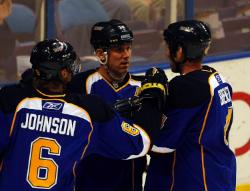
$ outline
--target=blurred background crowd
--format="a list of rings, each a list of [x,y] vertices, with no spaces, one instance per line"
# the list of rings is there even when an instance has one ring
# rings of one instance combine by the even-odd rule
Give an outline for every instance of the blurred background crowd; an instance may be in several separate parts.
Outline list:
[[[169,23],[187,18],[195,18],[206,22],[212,30],[213,41],[210,49],[209,56],[214,56],[231,54],[239,52],[248,52],[250,49],[250,0],[218,0],[214,1],[204,0],[111,0],[36,0],[32,1],[28,0],[0,0],[0,84],[11,83],[19,79],[21,74],[26,68],[30,67],[29,58],[31,49],[37,41],[53,37],[68,41],[74,46],[80,58],[83,65],[83,69],[95,68],[98,64],[93,56],[93,51],[89,43],[90,33],[90,28],[94,23],[111,19],[119,19],[125,22],[134,32],[133,55],[131,71],[136,67],[155,64],[161,64],[166,62],[163,51],[162,31]]]

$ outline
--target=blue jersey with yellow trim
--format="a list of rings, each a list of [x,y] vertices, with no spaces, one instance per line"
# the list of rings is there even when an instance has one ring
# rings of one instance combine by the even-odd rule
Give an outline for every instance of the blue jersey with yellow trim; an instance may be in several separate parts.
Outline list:
[[[175,191],[235,191],[236,177],[236,162],[234,154],[229,147],[228,135],[231,127],[233,111],[232,104],[232,87],[225,81],[223,77],[212,68],[204,65],[201,70],[194,71],[174,78],[170,81],[169,88],[169,107],[166,111],[166,119],[162,130],[152,149],[155,153],[169,153],[161,156],[154,154],[152,156],[148,172],[145,191],[164,191],[168,190]]]
[[[107,103],[113,104],[114,103],[118,100],[128,98],[137,95],[138,87],[142,86],[141,85],[141,81],[145,78],[141,76],[132,76],[129,74],[126,75],[124,80],[121,82],[115,82],[111,83],[106,80],[98,71],[99,70],[91,70],[89,71],[77,74],[72,80],[67,89],[71,92],[80,93],[85,95],[86,94],[93,94],[101,96],[103,100]]]
[[[97,191],[101,190],[116,191],[138,191],[142,190],[142,175],[146,167],[146,157],[142,157],[134,160],[116,160],[104,157],[97,155],[92,155],[84,159],[84,162],[79,173],[82,175],[77,180],[77,191]],[[116,82],[110,83],[99,73],[97,68],[97,70],[92,70],[81,73],[75,76],[74,77],[69,86],[69,90],[75,92],[85,94],[94,94],[100,96],[106,103],[111,104],[115,103],[118,100],[123,99],[137,95],[137,88],[141,86],[141,81],[145,78],[142,76],[134,76],[127,74],[122,82]]]
[[[137,125],[132,123],[128,120],[121,117],[97,97],[92,95],[83,97],[75,94],[55,95],[51,93],[44,93],[40,90],[29,88],[24,88],[18,85],[14,85],[0,89],[0,154],[1,158],[0,185],[0,190],[9,190],[13,191],[22,190],[28,191],[48,189],[54,191],[74,191],[74,180],[80,161],[85,157],[94,153],[117,159],[129,159],[145,155],[150,145],[150,140],[146,132]]]

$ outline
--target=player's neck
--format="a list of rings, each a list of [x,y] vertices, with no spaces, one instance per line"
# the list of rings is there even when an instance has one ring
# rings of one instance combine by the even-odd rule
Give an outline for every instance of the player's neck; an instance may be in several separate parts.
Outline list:
[[[98,69],[98,71],[102,76],[104,79],[111,83],[113,82],[113,80],[108,74],[106,70],[103,66],[100,66]]]
[[[201,63],[186,62],[183,66],[181,72],[181,74],[186,74],[192,72],[196,70],[200,70],[202,67]]]
[[[49,91],[55,93],[64,93],[65,91],[65,86],[61,85],[56,87],[55,86],[51,87],[48,88]]]
[[[50,92],[54,94],[54,93],[58,94],[62,94],[65,93],[66,85],[62,84],[64,83],[50,82],[38,81],[38,83],[35,83],[34,87],[43,91]]]
[[[105,79],[106,80],[110,83],[116,82],[114,83],[119,83],[123,81],[124,77],[120,78],[122,79],[117,78],[117,79],[113,76],[112,75],[111,71],[108,71],[107,67],[106,69],[105,66],[100,66],[98,70],[98,71]]]

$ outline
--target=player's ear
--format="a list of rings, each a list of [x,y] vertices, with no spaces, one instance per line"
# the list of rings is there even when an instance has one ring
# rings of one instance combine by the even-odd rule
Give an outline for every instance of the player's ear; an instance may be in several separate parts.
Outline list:
[[[63,68],[60,72],[60,73],[62,77],[66,77],[68,74],[67,75],[68,72],[66,68]]]
[[[96,51],[95,52],[97,57],[102,60],[105,59],[105,55],[103,49],[96,49]]]
[[[104,49],[98,48],[100,49],[96,49],[95,52],[96,55],[101,62],[104,63],[106,62],[106,53],[102,50]]]
[[[72,76],[71,72],[68,72],[70,71],[66,68],[63,68],[60,72],[60,77],[63,82],[69,82],[70,81]]]
[[[183,60],[184,57],[183,52],[183,48],[181,47],[179,47],[176,53],[176,60],[179,61]]]

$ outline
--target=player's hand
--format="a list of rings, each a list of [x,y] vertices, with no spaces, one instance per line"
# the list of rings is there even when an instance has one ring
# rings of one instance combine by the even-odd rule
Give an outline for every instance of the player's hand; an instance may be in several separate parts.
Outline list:
[[[168,93],[168,89],[167,88],[168,84],[168,80],[166,75],[164,71],[162,69],[156,68],[155,69],[154,67],[147,70],[145,76],[145,80],[142,82],[141,93],[140,97],[143,99],[144,98],[151,98],[156,99],[158,106],[159,110],[163,111],[166,105],[166,97]]]
[[[113,109],[120,113],[123,117],[132,118],[134,113],[135,112],[139,110],[140,110],[142,104],[140,98],[136,96],[126,99],[118,100],[113,104]]]

